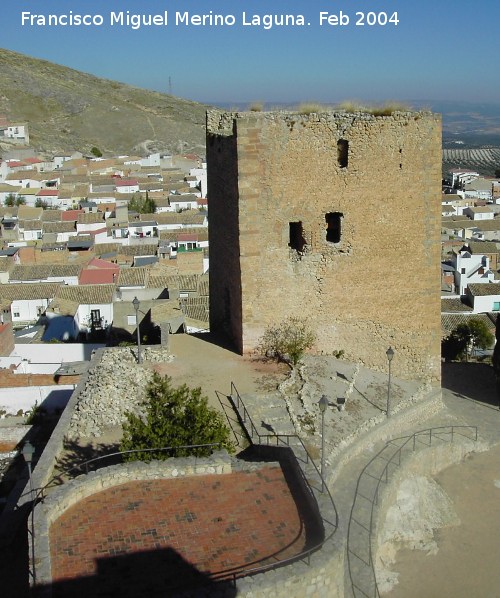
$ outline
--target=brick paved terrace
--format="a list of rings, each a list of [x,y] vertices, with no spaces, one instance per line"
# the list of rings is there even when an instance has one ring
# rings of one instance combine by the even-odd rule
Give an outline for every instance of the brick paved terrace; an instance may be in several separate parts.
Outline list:
[[[309,511],[302,490],[287,467],[274,464],[255,471],[238,471],[225,475],[209,475],[186,478],[131,482],[103,491],[83,500],[69,509],[51,525],[50,546],[54,597],[105,596],[172,596],[174,591],[196,583],[211,583],[209,576],[224,578],[233,573],[241,575],[243,570],[292,557],[319,539],[317,522]]]

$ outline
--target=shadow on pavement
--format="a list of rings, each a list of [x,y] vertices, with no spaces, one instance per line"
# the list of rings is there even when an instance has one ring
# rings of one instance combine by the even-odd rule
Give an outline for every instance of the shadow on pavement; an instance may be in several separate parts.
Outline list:
[[[491,365],[483,363],[468,362],[470,363],[442,363],[442,386],[443,390],[447,390],[459,397],[468,399],[495,407],[499,407],[499,396],[497,392],[497,388],[496,379]]]

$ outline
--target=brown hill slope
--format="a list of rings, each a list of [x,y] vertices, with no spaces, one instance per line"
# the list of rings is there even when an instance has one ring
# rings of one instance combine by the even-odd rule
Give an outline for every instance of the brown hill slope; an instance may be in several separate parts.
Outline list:
[[[100,78],[48,62],[0,48],[0,114],[6,114],[10,121],[29,121],[31,145],[40,151],[49,153],[79,150],[86,153],[95,145],[105,154],[130,153],[143,154],[154,151],[179,153],[188,151],[204,154],[206,105]]]

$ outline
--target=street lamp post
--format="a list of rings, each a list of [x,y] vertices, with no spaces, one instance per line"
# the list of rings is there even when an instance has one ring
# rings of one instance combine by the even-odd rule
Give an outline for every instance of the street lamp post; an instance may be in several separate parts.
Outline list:
[[[139,313],[140,302],[137,298],[135,296],[132,302],[136,315],[136,321],[137,343],[138,355],[137,360],[138,364],[142,364],[141,353],[140,335],[139,324],[139,317],[138,313]]]
[[[32,461],[35,451],[35,447],[28,441],[23,444],[22,453],[23,457],[28,467],[31,502],[32,502],[31,509],[31,557],[32,563],[30,568],[34,585],[36,585],[35,553],[35,534],[34,519],[35,497],[32,476]]]
[[[33,492],[32,471],[32,467],[31,467],[33,455],[35,451],[34,446],[28,441],[23,445],[22,452],[23,456],[26,463],[28,467],[31,499],[33,502]]]
[[[325,429],[324,422],[325,412],[328,405],[328,401],[327,396],[323,394],[319,402],[319,407],[321,414],[321,435],[322,439],[321,446],[321,471],[322,485],[321,492],[323,493],[325,488],[325,484],[324,480],[325,474]]]
[[[393,359],[395,353],[391,346],[386,352],[388,363],[388,378],[387,401],[387,408],[386,413],[388,419],[391,415],[391,363]]]

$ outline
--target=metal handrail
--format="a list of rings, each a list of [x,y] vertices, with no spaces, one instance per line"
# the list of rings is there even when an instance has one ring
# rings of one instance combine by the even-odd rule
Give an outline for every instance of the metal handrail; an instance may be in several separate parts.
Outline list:
[[[30,494],[32,499],[29,507],[28,518],[31,519],[31,530],[28,525],[28,530],[34,543],[35,534],[34,531],[34,509],[37,504],[45,499],[45,490],[57,480],[64,483],[62,477],[76,470],[81,470],[85,466],[85,474],[89,473],[88,465],[92,463],[113,457],[126,454],[149,452],[159,452],[171,450],[177,450],[192,449],[216,447],[221,448],[223,443],[219,442],[217,443],[211,443],[195,445],[187,445],[172,447],[166,447],[146,449],[136,449],[111,453],[94,458],[67,469],[62,470],[41,487],[30,489]],[[33,581],[33,585],[36,585],[36,572],[35,559],[33,554],[31,566],[29,568],[29,575]]]
[[[388,483],[389,479],[389,467],[393,465],[400,466],[402,453],[405,448],[410,447],[412,453],[416,451],[418,437],[424,437],[429,439],[427,446],[432,446],[433,437],[443,440],[438,434],[445,434],[451,436],[450,442],[453,442],[455,436],[462,436],[470,440],[477,441],[478,433],[477,426],[457,425],[430,428],[418,431],[410,436],[405,436],[392,439],[368,462],[359,475],[348,525],[347,544],[348,568],[354,596],[356,596],[356,590],[365,596],[370,598],[371,594],[367,594],[363,589],[357,586],[353,578],[351,566],[351,552],[366,565],[370,567],[374,585],[374,598],[380,597],[377,581],[375,573],[371,538],[372,538],[375,508],[378,503],[381,482]],[[369,528],[364,528],[368,535],[369,564],[360,557],[350,550],[350,541],[351,523],[353,519],[353,515],[358,495],[371,503]],[[387,459],[381,472],[376,479],[376,486],[371,498],[359,492],[360,483],[364,474],[375,477],[367,472],[370,467],[388,448],[393,446],[398,441],[404,441]],[[463,429],[475,431],[473,437],[459,432]]]
[[[331,539],[338,529],[338,512],[332,496],[326,484],[323,479],[319,470],[300,437],[295,434],[260,434],[257,429],[240,395],[233,382],[231,382],[231,397],[239,414],[240,407],[243,413],[242,422],[245,426],[249,422],[250,428],[250,440],[253,444],[253,436],[256,435],[259,441],[258,444],[264,444],[269,447],[272,438],[277,447],[280,443],[291,449],[298,463],[301,461],[295,453],[290,444],[290,439],[298,440],[306,455],[305,463],[311,463],[313,466],[332,505],[335,515],[335,522],[333,523],[327,519],[320,513],[321,518],[323,522],[333,527],[333,530],[319,542],[313,546],[293,556],[279,561],[256,567],[244,569],[240,569],[237,573],[223,573],[210,576],[213,579],[230,579],[236,587],[237,577],[243,577],[257,574],[301,560],[305,560],[309,566],[311,555],[322,547],[325,543]],[[303,478],[310,493],[314,497],[314,491],[301,466],[299,466]]]

